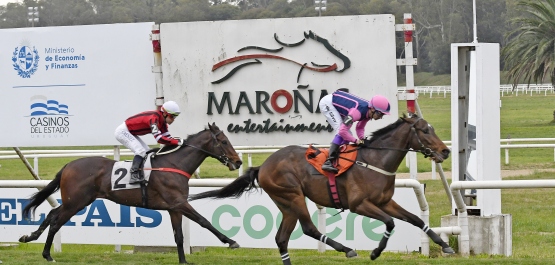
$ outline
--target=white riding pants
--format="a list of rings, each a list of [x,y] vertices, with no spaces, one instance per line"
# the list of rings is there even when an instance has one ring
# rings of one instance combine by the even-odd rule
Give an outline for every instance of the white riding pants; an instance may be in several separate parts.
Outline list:
[[[333,105],[332,99],[333,95],[329,94],[320,99],[319,105],[321,113],[325,116],[328,122],[332,127],[336,136],[336,138],[339,137],[339,139],[334,139],[333,142],[337,144],[343,144],[348,142],[338,135],[339,128],[343,122],[343,120],[341,116],[337,110]],[[349,129],[349,134],[353,135],[351,131]]]
[[[143,157],[147,154],[145,153],[150,149],[148,145],[137,136],[130,133],[125,123],[124,123],[117,127],[115,131],[115,138],[123,145],[132,151],[135,155],[139,155]]]
[[[334,133],[337,134],[340,126],[343,121],[339,113],[333,105],[332,100],[333,95],[332,94],[328,94],[321,99],[319,103],[319,107],[321,112],[326,118],[328,122],[332,127],[334,129]]]

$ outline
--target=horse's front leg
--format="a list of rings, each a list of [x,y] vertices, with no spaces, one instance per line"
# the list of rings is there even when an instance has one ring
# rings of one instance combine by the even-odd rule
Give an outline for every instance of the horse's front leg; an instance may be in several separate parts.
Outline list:
[[[179,203],[179,207],[174,207],[173,210],[179,211],[188,218],[193,221],[199,224],[200,226],[205,228],[212,232],[221,242],[229,244],[229,248],[238,248],[240,247],[238,243],[223,234],[214,227],[212,225],[209,221],[197,212],[187,201]]]
[[[434,242],[442,247],[442,251],[447,254],[451,254],[455,253],[453,249],[446,243],[433,231],[424,223],[422,219],[415,215],[409,212],[396,203],[394,200],[391,200],[381,208],[390,215],[396,218],[407,222],[423,230]]]
[[[378,247],[373,250],[370,256],[371,259],[374,260],[380,256],[383,251],[386,247],[390,236],[395,226],[393,218],[383,211],[369,200],[367,199],[355,207],[352,207],[350,210],[360,215],[366,216],[383,222],[386,226],[386,230],[383,235],[379,243]]]
[[[173,211],[168,211],[169,215],[170,213],[171,222],[173,230],[174,237],[178,252],[179,262],[181,264],[187,263],[184,252],[183,244],[184,238],[182,230],[182,216],[181,212]]]

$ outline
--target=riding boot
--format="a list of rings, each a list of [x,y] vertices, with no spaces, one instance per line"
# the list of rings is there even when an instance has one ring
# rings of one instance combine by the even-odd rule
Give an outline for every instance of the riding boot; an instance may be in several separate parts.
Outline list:
[[[338,172],[338,169],[333,166],[335,165],[333,165],[338,157],[339,153],[339,145],[335,144],[336,143],[331,143],[329,151],[329,155],[327,159],[324,164],[323,164],[321,169],[325,171],[331,172],[335,174],[339,173]]]
[[[130,179],[129,184],[134,184],[141,183],[144,181],[144,177],[141,171],[141,166],[143,161],[143,157],[139,155],[135,155],[133,161],[133,163],[130,170],[131,175]]]

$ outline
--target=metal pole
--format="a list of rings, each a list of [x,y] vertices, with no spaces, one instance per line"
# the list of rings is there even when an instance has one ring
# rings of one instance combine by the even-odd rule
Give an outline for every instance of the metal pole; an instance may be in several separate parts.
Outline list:
[[[477,1],[473,0],[473,34],[474,38],[473,43],[478,43],[477,32],[476,14],[476,2]]]
[[[41,180],[39,176],[35,173],[35,171],[25,157],[24,157],[19,148],[15,147],[13,147],[13,148],[33,177],[37,180]],[[55,199],[51,196],[50,195],[47,199],[51,206],[54,208],[58,207],[59,205],[56,199]]]

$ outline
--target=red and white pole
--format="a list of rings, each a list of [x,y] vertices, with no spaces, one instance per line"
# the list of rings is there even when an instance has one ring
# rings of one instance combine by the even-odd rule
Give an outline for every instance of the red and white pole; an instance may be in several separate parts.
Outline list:
[[[158,111],[164,102],[164,97],[162,81],[162,62],[161,53],[160,30],[160,25],[153,25],[151,33],[151,39],[153,47],[154,63],[153,68],[152,66],[152,71],[155,75],[156,93],[155,105]]]
[[[414,72],[413,65],[409,63],[405,64],[406,77],[406,81],[407,103],[407,111],[410,113],[416,113],[415,100],[416,96],[414,86]],[[404,30],[405,54],[405,60],[408,62],[412,61],[413,57],[413,47],[412,49],[413,31],[411,30]],[[412,15],[408,13],[404,13],[404,24],[408,25],[412,24]]]

